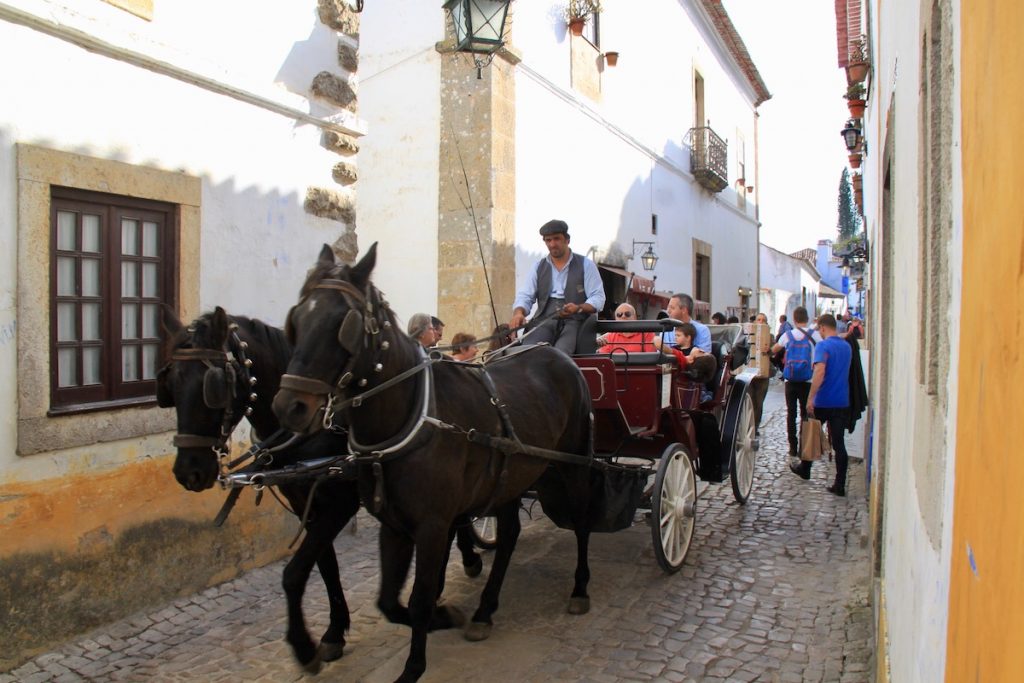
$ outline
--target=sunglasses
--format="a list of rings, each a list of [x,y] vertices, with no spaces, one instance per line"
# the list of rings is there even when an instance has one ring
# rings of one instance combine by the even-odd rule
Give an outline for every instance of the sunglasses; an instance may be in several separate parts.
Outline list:
[[[616,318],[632,318],[633,314],[629,312],[625,312],[619,313],[618,312],[614,314]]]

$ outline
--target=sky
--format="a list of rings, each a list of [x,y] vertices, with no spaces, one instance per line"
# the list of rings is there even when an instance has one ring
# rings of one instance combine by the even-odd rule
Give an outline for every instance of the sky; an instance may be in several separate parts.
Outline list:
[[[761,242],[787,253],[816,246],[818,239],[836,239],[838,185],[843,168],[847,165],[847,153],[839,134],[849,116],[845,100],[846,82],[844,72],[837,65],[834,3],[824,0],[722,0],[773,98],[759,106],[759,183]]]

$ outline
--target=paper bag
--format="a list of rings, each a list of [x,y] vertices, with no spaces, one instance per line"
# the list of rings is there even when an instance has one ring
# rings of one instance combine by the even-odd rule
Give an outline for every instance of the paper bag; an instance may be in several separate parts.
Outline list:
[[[821,422],[813,418],[809,418],[801,423],[800,448],[800,457],[802,461],[813,461],[821,459],[822,455],[826,452],[827,444],[823,431]]]

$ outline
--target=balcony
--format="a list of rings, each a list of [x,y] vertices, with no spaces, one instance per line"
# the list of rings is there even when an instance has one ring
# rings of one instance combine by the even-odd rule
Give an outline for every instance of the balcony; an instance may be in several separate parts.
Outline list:
[[[727,172],[727,143],[709,127],[697,127],[689,130],[686,139],[691,151],[691,171],[699,183],[711,192],[715,193],[720,192],[728,186]]]

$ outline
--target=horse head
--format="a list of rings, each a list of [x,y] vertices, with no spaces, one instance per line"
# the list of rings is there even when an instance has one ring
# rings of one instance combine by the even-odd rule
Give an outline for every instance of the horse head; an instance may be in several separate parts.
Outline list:
[[[298,433],[309,434],[333,425],[344,416],[333,413],[333,405],[352,393],[367,390],[387,376],[384,366],[385,351],[392,356],[403,347],[406,354],[414,354],[412,342],[403,334],[396,334],[393,316],[387,304],[369,281],[376,262],[376,242],[359,262],[352,266],[337,264],[331,248],[325,244],[300,293],[300,300],[288,313],[285,331],[294,350],[286,373],[281,380],[281,389],[274,398],[273,409],[283,427]]]
[[[173,468],[176,479],[187,490],[200,491],[212,487],[219,472],[220,458],[228,453],[230,435],[241,419],[252,413],[251,402],[255,400],[254,379],[249,371],[252,362],[246,357],[247,344],[238,339],[234,325],[220,306],[213,311],[198,318],[186,328],[169,309],[165,308],[163,325],[168,333],[168,362],[159,372],[157,378],[157,396],[160,407],[175,407],[177,415],[177,433],[174,438],[177,454]]]

